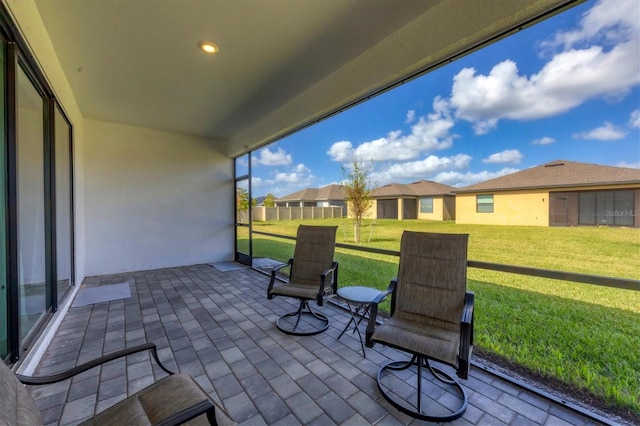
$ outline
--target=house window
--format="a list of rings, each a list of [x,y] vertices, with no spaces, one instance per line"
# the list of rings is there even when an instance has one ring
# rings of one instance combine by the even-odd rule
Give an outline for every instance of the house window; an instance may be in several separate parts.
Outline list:
[[[599,191],[581,192],[579,196],[578,223],[582,225],[601,225],[634,226],[634,216],[636,213],[634,209],[635,203],[633,190],[619,190],[617,191]]]
[[[420,199],[420,212],[423,213],[433,213],[433,197],[426,197]]]
[[[489,194],[487,195],[477,195],[476,199],[477,213],[494,213],[494,205],[493,194]]]

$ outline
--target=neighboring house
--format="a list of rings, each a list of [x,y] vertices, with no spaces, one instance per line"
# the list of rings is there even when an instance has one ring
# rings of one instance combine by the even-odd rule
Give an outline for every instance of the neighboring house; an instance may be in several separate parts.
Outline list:
[[[380,219],[412,219],[451,220],[455,219],[455,196],[452,191],[456,188],[450,186],[431,181],[422,180],[408,184],[401,184],[393,183],[376,188],[371,192],[374,203],[371,214]]]
[[[334,184],[319,188],[309,188],[275,199],[276,207],[326,207],[335,206],[342,207],[346,210],[344,189],[341,185]]]
[[[491,224],[514,225],[555,226],[595,225],[640,227],[640,169],[616,167],[558,160],[549,163],[466,187],[454,191],[456,195],[456,223],[465,224]]]

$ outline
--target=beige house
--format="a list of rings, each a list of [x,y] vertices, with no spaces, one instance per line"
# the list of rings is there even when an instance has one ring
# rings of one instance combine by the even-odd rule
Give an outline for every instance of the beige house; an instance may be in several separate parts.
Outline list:
[[[427,180],[421,180],[408,184],[400,184],[394,183],[375,188],[372,192],[373,204],[370,215],[379,219],[396,219],[400,220],[407,219],[452,220],[456,218],[455,209],[455,202],[454,187]]]
[[[596,225],[640,227],[640,169],[616,167],[558,160],[549,163],[456,190],[456,223],[467,224],[522,225],[537,226],[559,226]]]

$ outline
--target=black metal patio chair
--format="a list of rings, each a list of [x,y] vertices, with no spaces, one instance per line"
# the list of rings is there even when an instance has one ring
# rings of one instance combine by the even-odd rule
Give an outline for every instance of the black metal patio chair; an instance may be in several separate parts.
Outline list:
[[[337,226],[314,226],[300,225],[298,228],[294,256],[285,264],[273,269],[267,292],[268,300],[278,296],[292,297],[300,301],[297,311],[282,315],[276,322],[277,328],[285,333],[293,335],[314,335],[325,331],[329,326],[330,321],[326,315],[312,310],[309,302],[315,300],[318,306],[323,306],[325,297],[336,293],[338,282],[338,263],[334,261],[335,242]],[[286,267],[290,267],[289,282],[280,282],[277,278],[277,272]]]
[[[412,355],[409,361],[391,361],[380,368],[377,379],[378,387],[385,399],[401,412],[423,420],[437,422],[453,420],[463,415],[467,406],[467,395],[460,383],[440,368],[433,365],[433,361],[453,367],[458,378],[468,379],[473,341],[473,321],[474,293],[466,290],[467,250],[468,234],[440,234],[405,231],[402,236],[398,277],[391,282],[388,290],[380,295],[371,306],[366,338],[368,348],[378,343],[398,349]],[[380,325],[376,324],[378,304],[391,293],[390,317]],[[409,387],[406,375],[399,379],[395,372],[409,369],[416,374],[416,387]],[[434,399],[442,396],[446,391],[454,395],[449,401],[457,398],[458,402],[444,405]],[[422,375],[426,367],[438,381],[426,383]],[[414,394],[406,399],[402,395]],[[398,390],[399,385],[403,387],[403,391]]]
[[[42,418],[34,400],[24,385],[44,385],[62,381],[93,368],[122,357],[144,351],[150,351],[157,365],[169,375],[161,379],[101,412],[83,422],[82,425],[112,425],[139,424],[165,426],[188,423],[192,425],[198,424],[225,425],[235,424],[223,408],[210,398],[194,379],[184,374],[175,374],[164,366],[158,358],[156,348],[152,342],[108,354],[66,371],[49,376],[31,377],[15,374],[0,360],[0,425],[34,426],[43,424]]]

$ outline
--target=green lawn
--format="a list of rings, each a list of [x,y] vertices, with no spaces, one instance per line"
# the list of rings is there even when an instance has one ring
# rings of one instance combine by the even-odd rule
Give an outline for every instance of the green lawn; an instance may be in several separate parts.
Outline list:
[[[625,290],[468,268],[469,288],[476,292],[475,327],[475,351],[524,369],[536,377],[565,384],[581,395],[588,394],[601,404],[640,419],[640,291]],[[640,280],[640,229],[586,227],[554,228],[505,226],[457,225],[452,222],[378,220],[370,243],[363,243],[358,246],[399,250],[402,230],[470,234],[469,259],[473,260]],[[398,257],[360,252],[338,248],[336,258],[340,264],[340,285],[363,285],[385,288],[397,272]],[[285,261],[292,256],[294,241],[254,235],[254,257],[269,257]],[[285,235],[294,235],[301,221],[255,222],[253,230]],[[351,243],[353,233],[351,221],[345,227],[340,219],[324,219],[304,222],[315,225],[339,225],[337,242]]]

